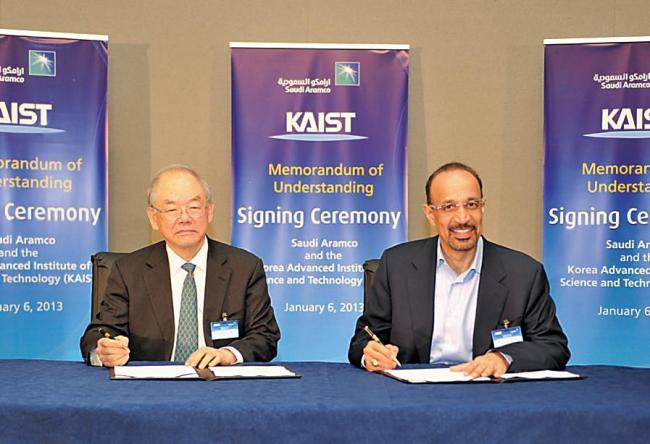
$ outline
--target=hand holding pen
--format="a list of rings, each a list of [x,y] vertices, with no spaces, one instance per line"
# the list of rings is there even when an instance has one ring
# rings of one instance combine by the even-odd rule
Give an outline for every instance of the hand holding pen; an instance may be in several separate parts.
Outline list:
[[[115,336],[107,330],[101,328],[97,330],[102,336],[97,342],[97,347],[95,352],[98,359],[99,359],[103,366],[112,367],[119,365],[124,365],[129,359],[130,351],[128,347],[129,339],[124,336]]]
[[[384,345],[378,337],[372,332],[368,326],[364,326],[364,330],[371,339],[364,349],[364,364],[367,370],[372,371],[376,371],[395,368],[397,366],[401,366],[401,364],[396,357],[399,351],[398,347],[390,344]]]

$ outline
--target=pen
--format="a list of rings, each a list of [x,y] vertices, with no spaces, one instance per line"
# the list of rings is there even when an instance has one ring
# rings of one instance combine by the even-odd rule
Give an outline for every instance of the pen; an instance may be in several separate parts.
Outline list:
[[[115,337],[112,333],[105,329],[101,328],[99,328],[98,331],[104,338],[113,339],[115,339]]]
[[[114,334],[107,330],[103,328],[98,328],[98,332],[102,335],[103,338],[105,338],[118,341],[122,344],[122,348],[127,348],[128,346],[128,340],[126,343],[123,341],[119,339]]]
[[[376,342],[380,345],[384,346],[384,345],[380,339],[376,336],[368,326],[364,326],[364,330],[372,340]],[[401,363],[399,361],[396,357],[393,357],[393,359],[397,365],[401,367]]]

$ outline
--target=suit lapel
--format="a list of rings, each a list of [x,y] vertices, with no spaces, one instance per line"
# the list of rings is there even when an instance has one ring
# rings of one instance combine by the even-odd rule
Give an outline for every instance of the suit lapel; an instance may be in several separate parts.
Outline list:
[[[165,350],[166,360],[170,359],[174,341],[174,324],[172,294],[170,276],[169,263],[164,242],[160,242],[154,246],[152,253],[147,260],[143,278],[144,279],[148,297],[155,317],[163,337],[168,345]]]
[[[209,248],[208,253],[206,279],[204,302],[204,310],[203,323],[205,339],[208,346],[212,345],[210,325],[210,322],[214,321],[221,320],[224,306],[224,302],[231,275],[231,270],[226,265],[228,261],[227,257],[219,247],[217,242],[208,239]]]
[[[477,307],[473,339],[473,354],[475,357],[484,353],[491,348],[491,331],[497,327],[501,319],[504,306],[508,297],[508,289],[502,283],[506,276],[505,270],[491,243],[484,239],[484,245],[483,262],[480,279],[477,301]]]
[[[420,251],[412,259],[408,270],[407,285],[414,334],[415,344],[420,362],[429,362],[433,326],[435,275],[437,237],[434,237],[424,244]]]

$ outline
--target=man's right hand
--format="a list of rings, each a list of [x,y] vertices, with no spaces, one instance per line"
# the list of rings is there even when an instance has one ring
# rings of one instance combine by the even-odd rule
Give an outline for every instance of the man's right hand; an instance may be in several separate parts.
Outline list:
[[[124,336],[117,336],[115,339],[101,338],[97,341],[96,356],[99,359],[103,366],[110,367],[118,366],[126,364],[129,359],[130,351],[128,347],[129,339]]]
[[[399,351],[397,346],[390,344],[385,345],[385,346],[374,341],[369,341],[363,350],[364,354],[364,365],[367,370],[372,372],[396,368],[397,364],[396,357]]]

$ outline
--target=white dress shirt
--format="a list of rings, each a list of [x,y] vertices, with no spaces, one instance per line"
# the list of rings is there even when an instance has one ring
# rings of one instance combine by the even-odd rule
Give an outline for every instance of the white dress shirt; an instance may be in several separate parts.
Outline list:
[[[434,297],[434,324],[430,356],[430,363],[443,363],[448,365],[472,361],[473,338],[478,292],[483,256],[483,239],[479,237],[474,258],[468,270],[458,275],[449,265],[445,259],[438,240],[437,252],[436,277]]]

